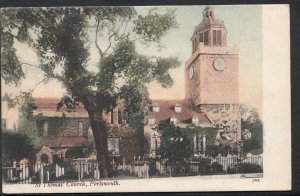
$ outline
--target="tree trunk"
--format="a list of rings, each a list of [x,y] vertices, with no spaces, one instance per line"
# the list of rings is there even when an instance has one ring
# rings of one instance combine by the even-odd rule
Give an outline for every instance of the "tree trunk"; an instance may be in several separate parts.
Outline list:
[[[93,134],[97,156],[98,166],[100,174],[100,178],[104,178],[111,177],[111,171],[109,158],[107,142],[107,129],[106,124],[103,118],[103,109],[97,107],[91,98],[86,97],[83,101],[83,103],[88,113],[91,127]]]

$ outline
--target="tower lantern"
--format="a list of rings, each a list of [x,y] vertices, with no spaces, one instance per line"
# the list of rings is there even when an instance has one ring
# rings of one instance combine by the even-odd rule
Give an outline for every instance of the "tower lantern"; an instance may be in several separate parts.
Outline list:
[[[214,10],[212,6],[207,6],[203,11],[203,19],[201,23],[197,26],[196,27],[191,39],[193,44],[193,48],[192,51],[193,53],[198,49],[200,44],[203,43],[203,45],[212,46],[226,46],[227,44],[227,33],[223,20],[219,19],[220,18],[215,17]]]
[[[212,6],[207,6],[203,11],[203,18],[215,17],[214,16],[214,10]]]

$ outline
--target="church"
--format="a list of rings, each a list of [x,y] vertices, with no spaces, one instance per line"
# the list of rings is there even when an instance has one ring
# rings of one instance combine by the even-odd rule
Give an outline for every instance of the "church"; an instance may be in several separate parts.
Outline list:
[[[203,19],[198,26],[195,27],[191,37],[192,46],[190,58],[186,61],[184,66],[185,86],[185,99],[151,99],[144,128],[144,138],[138,138],[144,142],[144,153],[145,157],[158,157],[161,141],[161,133],[157,128],[159,123],[169,123],[182,128],[193,127],[202,128],[208,130],[215,130],[214,141],[213,145],[218,146],[225,144],[232,148],[231,152],[239,153],[237,149],[242,145],[241,134],[241,122],[239,92],[239,48],[231,46],[227,44],[227,31],[223,21],[215,16],[213,7],[207,6],[203,11]],[[39,132],[48,140],[44,147],[37,154],[37,160],[47,159],[47,162],[53,162],[56,156],[61,157],[65,159],[77,157],[89,157],[94,150],[93,146],[94,142],[90,127],[88,114],[81,103],[75,110],[71,110],[65,107],[61,108],[60,111],[56,111],[56,105],[60,100],[48,98],[36,98],[37,109],[33,113],[37,118],[37,124]],[[128,160],[133,159],[134,155],[139,154],[137,143],[132,141],[131,132],[127,122],[122,113],[122,100],[115,109],[104,116],[109,125],[108,138],[108,148],[110,156],[116,158],[124,157]],[[193,133],[192,138],[192,150],[193,155],[207,155],[207,133]]]
[[[216,17],[212,6],[207,6],[203,11],[203,20],[195,28],[191,36],[192,48],[192,53],[189,59],[185,63],[185,80],[185,99],[179,100],[151,100],[151,106],[149,107],[148,120],[144,128],[144,134],[147,139],[148,144],[145,150],[149,157],[155,157],[159,152],[161,136],[159,131],[154,130],[159,122],[168,122],[180,127],[186,127],[192,124],[201,127],[211,127],[217,129],[216,140],[216,145],[220,144],[225,141],[229,143],[231,147],[237,149],[237,145],[241,145],[241,122],[239,94],[239,48],[227,44],[227,37],[228,33],[224,24],[224,21]],[[194,148],[198,148],[199,142],[202,149],[193,152],[200,154],[205,154],[206,139],[204,135],[194,135]]]

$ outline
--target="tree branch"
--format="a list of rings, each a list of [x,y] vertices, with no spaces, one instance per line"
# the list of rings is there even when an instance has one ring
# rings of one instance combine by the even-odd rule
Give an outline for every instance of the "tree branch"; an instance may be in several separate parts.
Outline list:
[[[40,84],[46,80],[48,80],[47,76],[46,78],[44,78],[40,81],[29,91],[30,93],[34,91]]]
[[[109,45],[108,46],[103,53],[105,55],[109,49],[110,48],[111,48],[112,43],[111,42],[111,38],[117,35],[116,34],[115,32],[113,33],[109,36],[109,40],[107,41],[109,41]]]
[[[28,63],[20,63],[20,65],[25,65],[36,68],[44,72],[48,77],[46,78],[53,78],[58,80],[62,82],[66,82],[63,77],[57,74],[50,73],[46,72],[40,67],[39,66]]]
[[[98,44],[98,32],[100,21],[100,19],[97,19],[96,36],[95,34],[95,44],[99,52],[101,59],[103,57],[103,53],[101,49]]]

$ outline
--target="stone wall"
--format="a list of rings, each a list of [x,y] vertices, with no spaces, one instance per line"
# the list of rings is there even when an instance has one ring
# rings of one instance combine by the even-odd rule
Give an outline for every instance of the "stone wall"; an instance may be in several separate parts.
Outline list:
[[[48,137],[50,138],[60,133],[66,132],[79,133],[79,122],[82,122],[83,124],[83,135],[86,136],[88,135],[88,130],[90,127],[89,119],[84,117],[80,118],[72,118],[54,117],[45,117],[42,119],[37,120],[37,126],[39,131],[41,135],[43,135],[44,129],[44,124],[47,123],[48,123]]]

